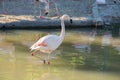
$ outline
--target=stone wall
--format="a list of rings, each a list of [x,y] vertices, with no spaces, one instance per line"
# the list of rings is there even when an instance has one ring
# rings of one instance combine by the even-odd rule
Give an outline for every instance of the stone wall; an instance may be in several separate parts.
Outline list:
[[[84,16],[91,16],[92,11],[91,7],[92,9],[92,4],[93,4],[95,0],[86,0],[88,1],[82,0],[57,0],[57,4],[60,14],[67,14],[71,16],[79,17]],[[3,0],[5,4],[4,9],[3,11],[3,7],[2,0],[0,0],[0,14],[1,14],[5,11],[10,15],[35,15],[39,15],[40,8],[37,6],[36,10],[34,7],[36,4],[35,5],[34,0]],[[54,4],[54,0],[50,0],[50,12],[49,16],[55,16],[56,14],[55,6]],[[42,3],[41,5],[42,15],[44,15],[43,12],[44,4]],[[35,14],[35,11],[37,11],[37,13]]]
[[[46,26],[60,26],[59,17],[55,18],[57,14],[56,13],[56,8],[54,2],[54,0],[50,0],[50,11],[48,15],[45,17],[48,17],[44,19],[40,19],[39,14],[40,16],[40,9],[44,17],[44,5],[46,4],[42,3],[41,3],[39,8],[39,4],[35,4],[34,1],[35,0],[0,0],[0,27],[4,26],[2,25],[9,27],[20,27],[18,26],[27,27],[32,27],[37,26],[37,27],[41,26],[45,27]],[[115,0],[106,0],[106,4],[102,4],[100,5],[96,4],[96,0],[57,0],[56,4],[59,12],[61,15],[66,14],[70,15],[74,21],[75,22],[71,25],[69,26],[89,26],[99,24],[99,23],[103,25],[103,22],[108,23],[106,22],[112,23],[110,22],[120,23],[120,5],[118,0],[116,4],[114,1]],[[36,16],[38,17],[33,17]],[[35,7],[36,5],[36,9]]]

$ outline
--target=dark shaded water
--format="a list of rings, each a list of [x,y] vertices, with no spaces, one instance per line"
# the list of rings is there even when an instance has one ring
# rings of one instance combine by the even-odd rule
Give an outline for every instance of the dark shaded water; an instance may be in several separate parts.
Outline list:
[[[29,31],[25,30],[17,31],[12,31],[0,32],[0,80],[120,80],[120,75],[119,77],[120,71],[120,37],[112,37],[111,33],[113,33],[109,31],[97,30],[86,30],[79,29],[77,30],[67,30],[66,33],[65,38],[61,46],[55,51],[50,55],[51,63],[50,65],[46,64],[43,64],[42,59],[47,57],[48,56],[44,54],[40,54],[40,52],[37,52],[35,57],[31,56],[29,49],[30,46],[41,37],[48,34],[48,33],[53,34],[59,35],[60,31],[56,30],[40,31]]]

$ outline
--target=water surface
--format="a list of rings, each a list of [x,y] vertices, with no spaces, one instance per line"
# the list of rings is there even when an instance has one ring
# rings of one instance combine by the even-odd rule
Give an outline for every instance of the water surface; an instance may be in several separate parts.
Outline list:
[[[43,63],[42,59],[47,59],[47,55],[43,54],[38,51],[35,56],[31,56],[30,52],[29,47],[41,37],[47,35],[48,33],[51,34],[59,35],[60,31],[58,30],[48,30],[32,31],[22,30],[20,31],[16,30],[10,31],[0,32],[0,80],[120,80],[120,75],[119,77],[120,71],[120,40],[119,36],[117,37],[112,37],[111,31],[95,30],[89,29],[91,30],[85,30],[79,29],[77,30],[67,30],[66,33],[65,38],[63,42],[58,49],[51,54],[50,57],[51,64],[49,66],[46,62],[46,64]]]

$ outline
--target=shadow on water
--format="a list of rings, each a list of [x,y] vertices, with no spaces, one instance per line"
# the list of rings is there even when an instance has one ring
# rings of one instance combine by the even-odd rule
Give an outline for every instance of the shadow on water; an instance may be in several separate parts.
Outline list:
[[[61,49],[65,52],[61,53],[64,54],[60,56],[67,61],[70,65],[74,65],[76,68],[77,69],[82,70],[80,69],[87,70],[91,70],[106,71],[118,71],[119,73],[120,69],[119,66],[120,68],[119,61],[120,55],[117,53],[120,53],[111,46],[107,46],[103,47],[101,45],[97,45],[93,43],[93,44],[88,47],[81,48],[85,50],[81,51],[78,51],[80,50],[74,49],[74,48],[70,43],[66,43],[62,46],[63,48]],[[90,51],[89,49],[90,47]]]
[[[112,32],[112,36],[115,37],[119,37],[120,35],[120,24],[112,24],[113,27]]]

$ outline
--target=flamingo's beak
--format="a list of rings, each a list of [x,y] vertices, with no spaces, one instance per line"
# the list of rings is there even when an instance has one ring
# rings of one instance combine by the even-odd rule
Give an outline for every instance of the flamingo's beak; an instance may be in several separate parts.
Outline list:
[[[70,21],[71,25],[73,22],[73,20],[71,18]]]
[[[48,12],[45,12],[45,15],[48,15]]]

